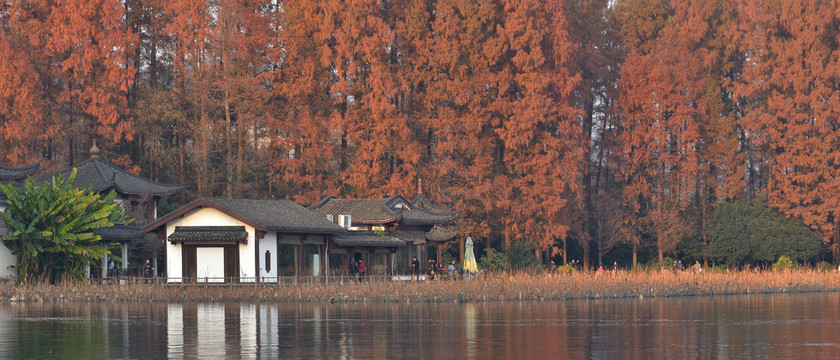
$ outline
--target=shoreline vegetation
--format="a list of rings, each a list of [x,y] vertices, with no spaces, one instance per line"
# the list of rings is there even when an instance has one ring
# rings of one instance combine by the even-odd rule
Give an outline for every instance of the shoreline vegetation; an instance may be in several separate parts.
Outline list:
[[[347,279],[326,284],[308,283],[293,285],[253,285],[243,284],[235,286],[142,284],[109,285],[66,283],[54,285],[44,284],[7,284],[0,287],[0,302],[183,302],[187,301],[214,302],[471,302],[498,301],[540,301],[695,296],[840,291],[840,272],[801,269],[778,271],[742,271],[715,273],[622,271],[598,273],[594,272],[571,274],[543,273],[489,274],[481,279],[419,282],[401,281],[374,281],[358,282]]]

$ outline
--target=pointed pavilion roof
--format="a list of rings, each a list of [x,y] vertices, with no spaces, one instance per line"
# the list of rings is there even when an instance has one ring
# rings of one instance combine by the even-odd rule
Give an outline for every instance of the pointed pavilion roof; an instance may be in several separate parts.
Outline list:
[[[456,211],[435,205],[428,200],[422,193],[418,193],[409,207],[403,208],[402,215],[403,222],[407,224],[426,225],[437,225],[452,222],[456,220],[458,212]]]
[[[186,189],[189,183],[179,184],[164,184],[132,174],[121,168],[97,157],[93,157],[74,166],[47,177],[40,179],[39,182],[47,181],[53,176],[61,174],[68,177],[73,168],[77,169],[74,186],[78,188],[90,188],[94,191],[100,192],[112,189],[126,195],[138,195],[163,196],[176,194]]]

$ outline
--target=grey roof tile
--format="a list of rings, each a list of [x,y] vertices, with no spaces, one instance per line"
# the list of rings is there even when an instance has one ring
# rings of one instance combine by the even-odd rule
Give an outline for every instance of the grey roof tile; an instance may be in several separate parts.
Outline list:
[[[351,219],[353,223],[369,224],[382,224],[400,220],[400,213],[392,208],[399,203],[408,203],[404,199],[392,197],[384,199],[341,199],[331,196],[323,199],[317,204],[309,209],[314,212],[325,217],[328,215],[351,215]]]
[[[456,235],[457,237],[458,231],[456,228],[446,228],[438,226],[434,226],[430,231],[425,234],[426,239],[430,241],[440,242],[452,240]]]
[[[205,242],[220,243],[237,243],[247,241],[248,234],[244,226],[177,226],[172,234],[167,239],[173,243],[200,243]]]
[[[409,224],[421,225],[422,224],[429,225],[442,224],[454,221],[457,217],[457,213],[445,212],[434,212],[416,208],[414,209],[404,209],[402,213],[402,218],[404,223]]]
[[[34,173],[38,170],[40,166],[40,162],[32,165],[21,167],[11,167],[0,165],[0,180],[6,181],[17,180],[25,178],[30,175]]]
[[[95,229],[94,228],[93,233],[100,236],[103,241],[110,241],[123,242],[142,238],[144,234],[139,226],[119,225],[114,225],[114,226]]]
[[[91,189],[98,192],[114,189],[118,192],[129,195],[140,195],[163,196],[176,194],[187,188],[188,184],[165,184],[153,181],[130,173],[119,167],[99,158],[91,158],[48,177],[42,178],[39,182],[49,181],[54,176],[59,175],[68,176],[74,167],[77,171],[74,186],[78,188]]]
[[[336,245],[343,247],[400,247],[405,245],[405,242],[389,235],[380,236],[371,231],[351,231],[346,233],[334,235],[333,240]]]
[[[251,220],[270,230],[276,230],[290,232],[336,233],[345,231],[345,229],[330,221],[291,201],[285,200],[263,200],[211,198],[206,200],[214,203]]]
[[[155,231],[174,219],[183,215],[196,208],[205,207],[216,208],[261,230],[270,230],[291,233],[312,233],[331,234],[345,232],[345,229],[332,222],[293,202],[285,200],[226,199],[222,198],[199,198],[172,212],[159,218],[152,223],[144,227],[145,232]]]

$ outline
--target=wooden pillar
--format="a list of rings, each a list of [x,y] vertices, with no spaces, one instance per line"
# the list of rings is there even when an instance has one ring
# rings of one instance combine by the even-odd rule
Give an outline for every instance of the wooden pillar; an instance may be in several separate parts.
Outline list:
[[[275,246],[276,245],[275,253],[274,258],[275,256],[275,264],[277,276],[277,285],[280,285],[281,282],[280,277],[281,277],[279,260],[281,255],[280,248],[280,240],[282,239],[282,235],[278,232],[276,236]]]
[[[108,264],[108,255],[106,254],[102,257],[101,264],[102,269],[101,274],[101,279],[105,279],[107,278]],[[103,249],[107,248],[105,244],[102,245]]]
[[[439,265],[441,263],[442,259],[442,244],[438,243],[437,242],[436,247],[437,257],[436,261]]]
[[[396,254],[395,252],[391,252],[389,253],[388,262],[388,268],[387,273],[391,276],[395,275],[394,269],[394,265]]]
[[[297,281],[300,276],[301,268],[300,269],[301,265],[300,259],[302,255],[302,244],[295,247],[294,257],[295,267],[295,278],[296,283]]]
[[[122,269],[127,271],[128,267],[128,248],[127,243],[123,243],[122,245],[121,243],[122,257]]]
[[[328,272],[327,249],[327,244],[319,246],[320,250],[323,271],[323,275],[326,283],[327,282],[328,284],[328,276],[329,276]]]
[[[465,250],[465,240],[463,237],[459,237],[459,260],[462,264],[464,262]]]
[[[260,260],[261,260],[259,243],[260,239],[258,239],[257,231],[255,229],[254,235],[254,239],[255,255],[254,253],[255,259],[255,277],[254,282],[255,286],[259,284],[261,276],[261,271]]]

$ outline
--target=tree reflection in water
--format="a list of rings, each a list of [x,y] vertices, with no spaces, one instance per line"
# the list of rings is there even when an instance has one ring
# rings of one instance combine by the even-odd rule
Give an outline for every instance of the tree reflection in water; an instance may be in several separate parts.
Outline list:
[[[840,345],[835,335],[840,331],[840,293],[796,294],[545,302],[443,303],[340,303],[336,304],[280,303],[87,303],[83,304],[19,303],[0,303],[0,358],[361,358],[576,358],[658,358],[809,357],[840,358]]]

